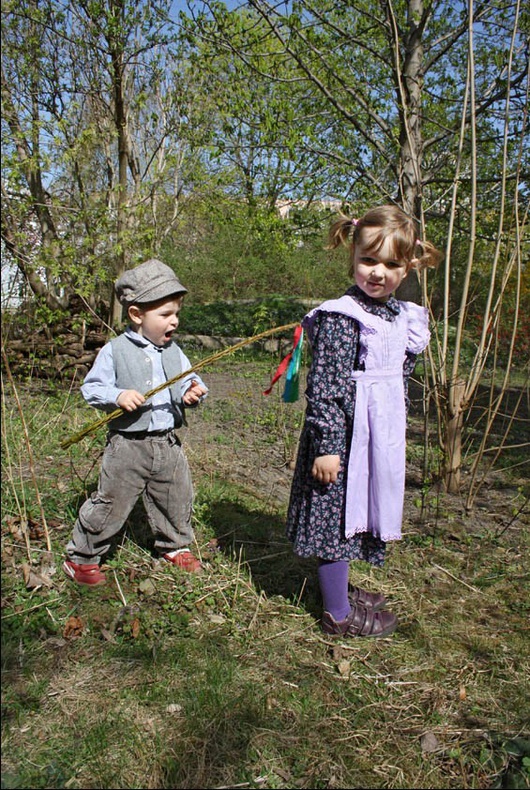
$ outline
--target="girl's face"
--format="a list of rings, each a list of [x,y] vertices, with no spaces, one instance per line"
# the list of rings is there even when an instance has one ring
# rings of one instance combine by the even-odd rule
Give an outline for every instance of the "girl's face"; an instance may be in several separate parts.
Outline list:
[[[354,250],[353,265],[355,282],[364,293],[378,301],[385,302],[399,286],[408,273],[409,267],[405,261],[396,260],[393,256],[393,249],[390,237],[386,238],[380,248],[376,251],[370,247],[377,232],[377,228],[363,228],[360,241],[355,244]]]
[[[179,324],[179,315],[182,303],[182,298],[168,298],[145,309],[133,304],[129,309],[129,317],[133,324],[136,332],[144,337],[157,346],[162,346],[170,341]]]

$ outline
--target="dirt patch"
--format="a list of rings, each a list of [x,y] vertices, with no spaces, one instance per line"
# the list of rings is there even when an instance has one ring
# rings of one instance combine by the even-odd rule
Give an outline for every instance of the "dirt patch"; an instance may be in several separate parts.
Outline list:
[[[294,404],[283,404],[280,417],[276,416],[279,393],[274,392],[267,397],[255,386],[256,378],[250,379],[235,376],[233,371],[209,372],[203,376],[211,391],[205,404],[188,414],[188,426],[181,433],[191,465],[202,475],[213,475],[218,479],[250,489],[263,499],[270,499],[276,503],[287,504],[304,405],[302,399]],[[263,389],[269,384],[268,374],[263,372]]]

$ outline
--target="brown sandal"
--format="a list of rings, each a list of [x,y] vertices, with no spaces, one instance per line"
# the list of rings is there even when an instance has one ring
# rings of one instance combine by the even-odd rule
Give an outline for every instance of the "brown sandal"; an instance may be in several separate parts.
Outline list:
[[[350,605],[352,608],[359,604],[374,611],[378,611],[386,606],[387,601],[384,595],[380,593],[372,593],[359,587],[349,586],[348,593],[348,598]]]
[[[343,621],[336,621],[328,611],[324,612],[322,619],[322,630],[327,634],[335,636],[352,637],[384,637],[389,635],[397,628],[397,617],[389,611],[375,611],[357,603],[351,610],[349,615]]]

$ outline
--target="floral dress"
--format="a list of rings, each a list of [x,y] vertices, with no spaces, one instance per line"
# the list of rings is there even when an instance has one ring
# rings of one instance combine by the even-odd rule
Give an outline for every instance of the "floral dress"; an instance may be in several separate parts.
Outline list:
[[[316,557],[326,560],[363,560],[380,567],[384,562],[386,542],[371,531],[357,532],[346,538],[345,517],[348,461],[353,432],[357,390],[354,371],[363,371],[366,348],[362,345],[370,342],[369,337],[361,337],[360,323],[349,315],[318,308],[303,320],[306,326],[310,317],[310,338],[312,353],[312,362],[307,381],[305,422],[301,434],[287,517],[287,536],[293,543],[295,553],[302,557]],[[372,299],[354,285],[344,294],[356,302],[366,312],[387,322],[395,322],[405,304],[392,297],[385,304]],[[337,481],[332,484],[322,484],[313,477],[311,470],[315,457],[328,454],[340,456],[341,466]],[[415,353],[407,348],[403,355],[404,396],[407,400],[407,381],[414,368],[417,353],[428,343],[428,331],[423,330],[421,342],[411,345]]]

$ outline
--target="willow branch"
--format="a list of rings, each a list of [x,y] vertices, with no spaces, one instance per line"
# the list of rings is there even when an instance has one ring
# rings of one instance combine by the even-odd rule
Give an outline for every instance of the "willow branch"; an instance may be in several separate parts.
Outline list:
[[[183,372],[144,394],[146,400],[166,388],[204,367],[215,362],[223,357],[236,351],[245,346],[274,334],[292,329],[298,325],[297,321],[294,323],[272,328],[252,337],[244,339],[236,344],[217,353],[197,363]],[[118,408],[107,415],[106,416],[92,423],[74,435],[60,443],[61,448],[65,449],[78,442],[104,425],[123,414],[123,409]]]

